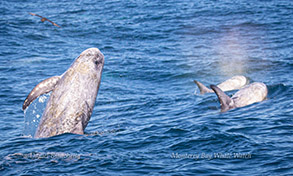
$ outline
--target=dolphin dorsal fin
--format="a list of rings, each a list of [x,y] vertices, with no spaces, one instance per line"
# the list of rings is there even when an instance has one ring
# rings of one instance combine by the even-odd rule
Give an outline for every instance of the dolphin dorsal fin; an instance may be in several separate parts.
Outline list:
[[[213,92],[212,90],[208,88],[200,82],[195,80],[194,79],[194,83],[197,84],[198,87],[200,91],[200,94],[210,93],[214,93]]]
[[[23,105],[22,109],[25,110],[35,99],[41,95],[49,92],[53,90],[55,87],[57,83],[60,79],[60,76],[54,76],[50,78],[44,80],[34,87],[32,91],[29,94],[25,100],[23,104]]]
[[[219,88],[217,86],[213,85],[210,85],[211,89],[215,92],[220,102],[221,106],[221,112],[224,112],[230,109],[231,109],[235,108],[234,101]]]

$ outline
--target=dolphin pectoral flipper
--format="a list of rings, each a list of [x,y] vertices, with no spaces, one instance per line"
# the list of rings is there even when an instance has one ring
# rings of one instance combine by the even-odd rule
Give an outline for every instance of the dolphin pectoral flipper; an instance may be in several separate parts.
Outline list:
[[[200,82],[195,80],[194,79],[194,83],[197,84],[198,87],[200,91],[200,94],[210,93],[214,93],[213,92],[212,90],[208,88]]]
[[[53,77],[46,79],[41,82],[36,86],[33,89],[29,94],[25,100],[23,104],[23,105],[22,109],[25,110],[35,99],[41,95],[49,92],[53,90],[55,87],[57,83],[60,79],[60,76],[53,76]]]
[[[221,106],[221,111],[224,112],[230,109],[236,108],[235,107],[234,103],[233,99],[232,99],[221,90],[221,89],[214,85],[210,85],[211,89],[215,92],[220,102]]]

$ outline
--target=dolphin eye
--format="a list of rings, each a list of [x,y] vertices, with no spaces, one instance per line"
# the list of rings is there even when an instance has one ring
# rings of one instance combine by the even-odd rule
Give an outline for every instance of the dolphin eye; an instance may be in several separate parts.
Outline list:
[[[103,62],[99,59],[95,59],[94,62],[94,64],[98,66],[98,65],[102,63]]]

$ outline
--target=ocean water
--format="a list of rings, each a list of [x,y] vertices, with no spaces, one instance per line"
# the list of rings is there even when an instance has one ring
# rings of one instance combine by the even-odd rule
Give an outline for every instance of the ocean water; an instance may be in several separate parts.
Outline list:
[[[1,0],[0,5],[0,133],[0,175],[203,175],[293,175],[293,51],[293,2],[289,0],[276,1],[270,0],[255,1],[247,0],[196,1],[186,0],[161,1],[157,0],[149,1],[68,1],[64,0],[38,1],[34,0],[16,1]],[[33,87],[41,81],[51,76],[60,75],[67,70],[72,62],[81,52],[90,47],[98,47],[105,56],[105,62],[101,85],[91,119],[85,131],[86,135],[65,134],[43,139],[35,139],[28,136],[36,127],[34,112],[41,114],[47,95],[36,100],[29,108],[25,115],[21,108],[24,100]],[[215,94],[198,95],[199,91],[192,80],[197,80],[206,85],[219,83],[235,75],[245,75],[253,82],[259,81],[267,84],[269,92],[267,100],[220,114],[220,105]],[[31,16],[29,12],[36,13],[57,23],[61,28],[54,26],[47,21],[42,23],[39,17]],[[227,94],[232,95],[236,91],[232,91]]]

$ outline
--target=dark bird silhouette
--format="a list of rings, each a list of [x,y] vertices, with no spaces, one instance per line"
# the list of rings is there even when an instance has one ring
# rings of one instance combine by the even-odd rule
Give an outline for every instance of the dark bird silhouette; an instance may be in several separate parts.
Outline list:
[[[42,22],[47,21],[51,23],[55,26],[59,27],[60,29],[60,26],[52,21],[46,18],[34,13],[28,13],[31,14],[33,16],[35,16],[40,17]]]

